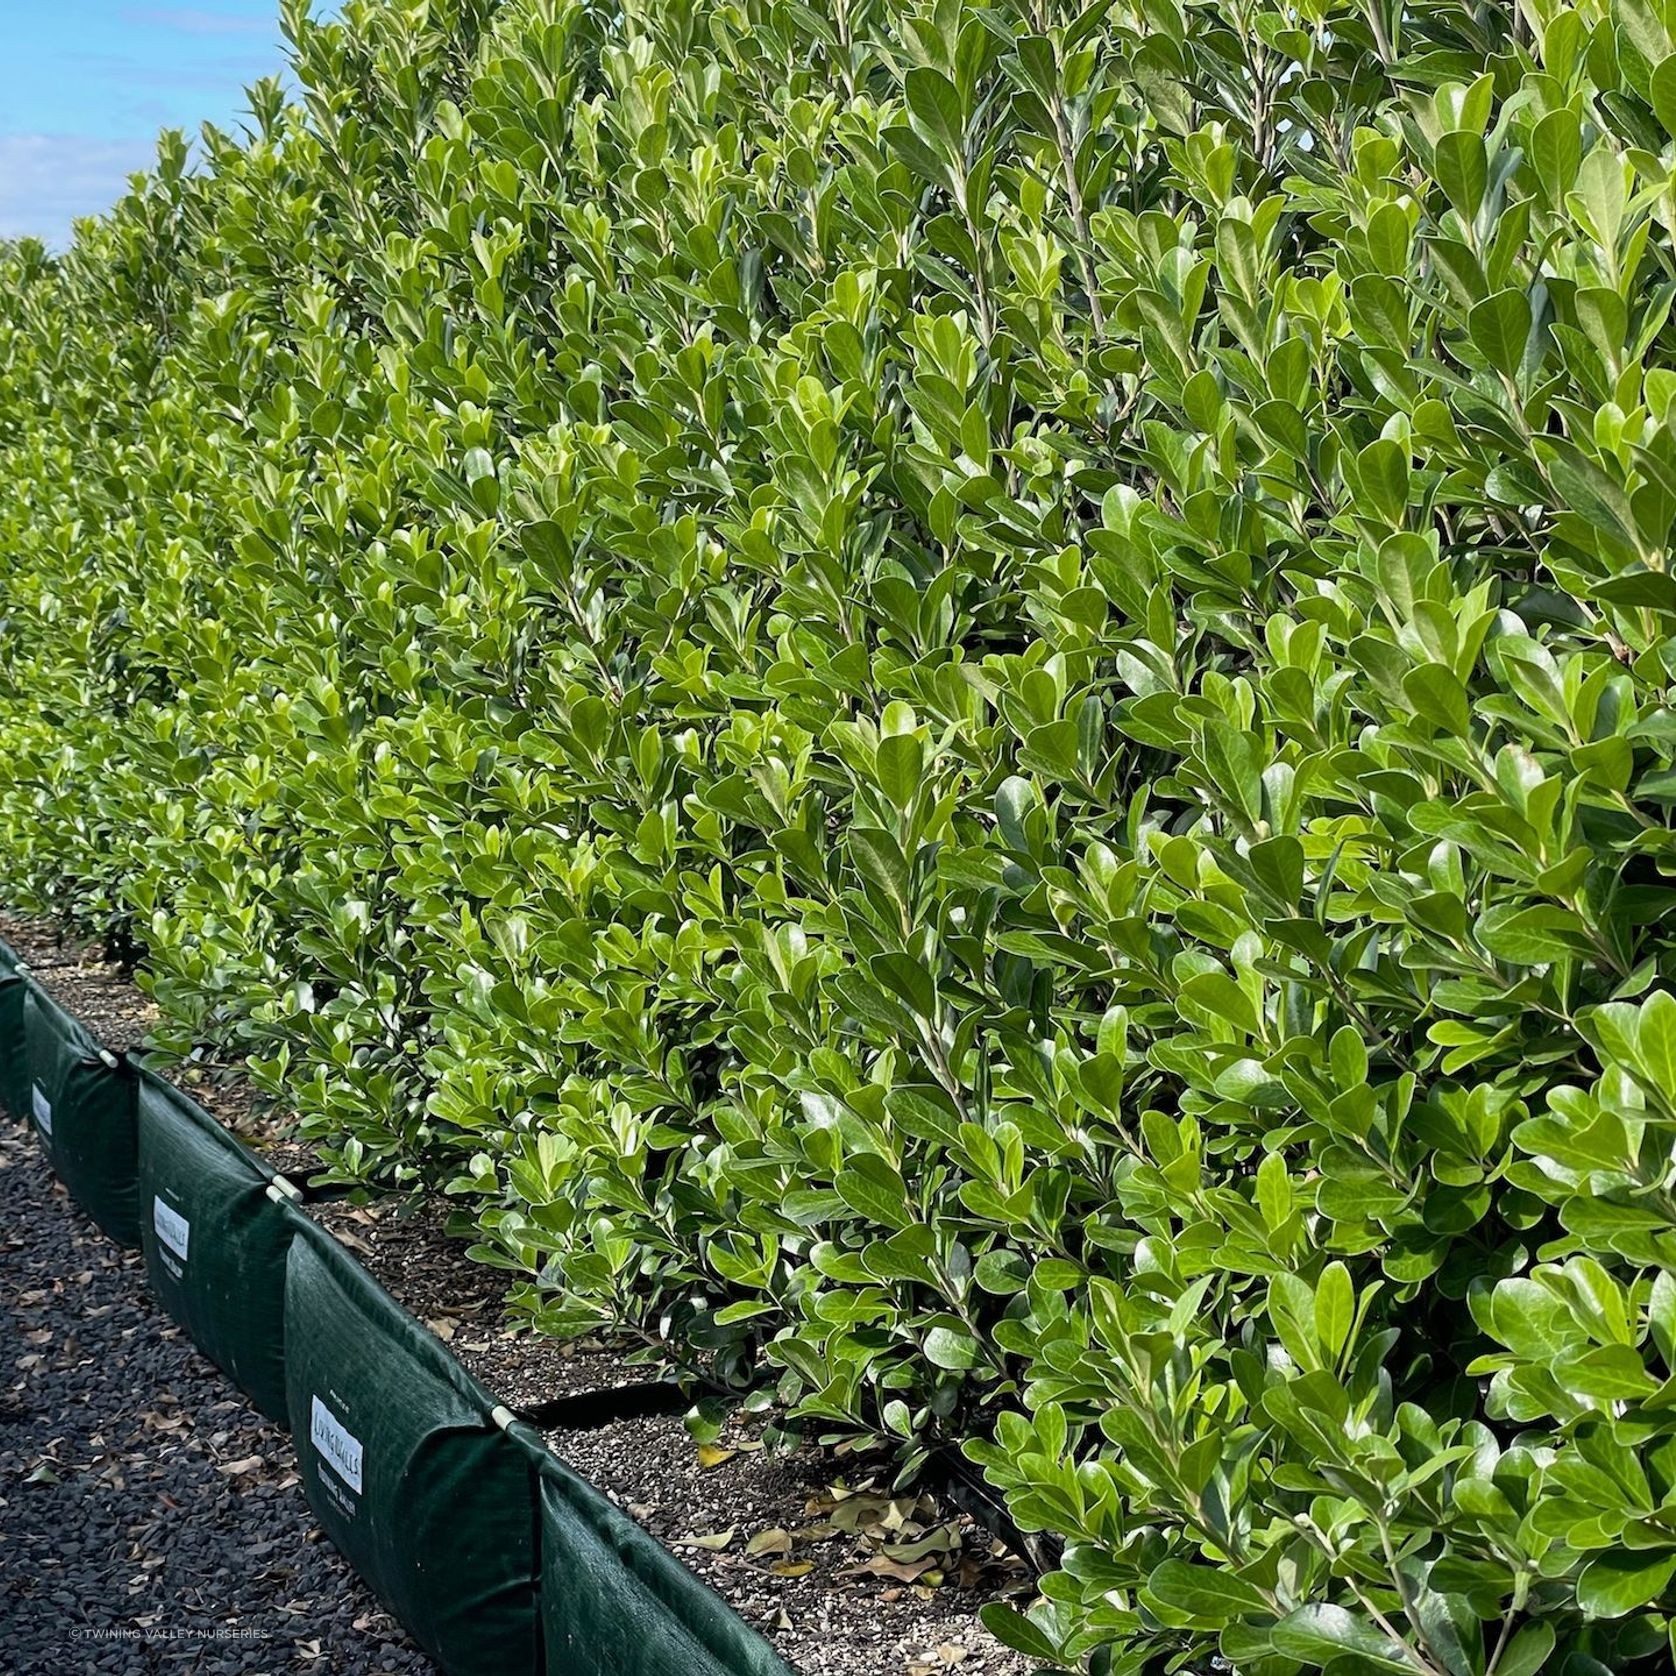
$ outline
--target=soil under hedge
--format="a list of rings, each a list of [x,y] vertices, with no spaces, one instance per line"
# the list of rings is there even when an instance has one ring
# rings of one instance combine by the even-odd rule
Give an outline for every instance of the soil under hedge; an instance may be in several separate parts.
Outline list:
[[[730,1420],[715,1443],[699,1449],[677,1415],[633,1417],[590,1429],[548,1432],[549,1445],[667,1545],[772,1641],[783,1657],[806,1676],[933,1676],[952,1670],[967,1676],[1027,1676],[1035,1664],[997,1643],[976,1620],[985,1600],[1033,1591],[1025,1568],[969,1519],[912,1490],[892,1497],[884,1456],[840,1457],[807,1445],[788,1455],[763,1448],[763,1423],[742,1414]]]
[[[37,982],[112,1051],[138,1050],[161,1015],[155,1003],[116,963],[107,960],[98,948],[48,923],[22,916],[0,913],[0,935],[29,966]],[[240,1069],[207,1059],[161,1065],[159,1073],[184,1091],[215,1118],[269,1160],[276,1169],[301,1181],[320,1167],[315,1147],[293,1135],[287,1113],[276,1112]]]

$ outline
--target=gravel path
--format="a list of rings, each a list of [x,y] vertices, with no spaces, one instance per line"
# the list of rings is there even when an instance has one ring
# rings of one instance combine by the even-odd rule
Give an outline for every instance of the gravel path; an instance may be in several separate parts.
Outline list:
[[[0,1666],[11,1676],[192,1671],[211,1676],[279,1676],[296,1671],[338,1676],[434,1670],[320,1534],[300,1492],[289,1439],[250,1408],[149,1298],[139,1257],[116,1248],[72,1205],[21,1126],[0,1117],[0,1638]]]

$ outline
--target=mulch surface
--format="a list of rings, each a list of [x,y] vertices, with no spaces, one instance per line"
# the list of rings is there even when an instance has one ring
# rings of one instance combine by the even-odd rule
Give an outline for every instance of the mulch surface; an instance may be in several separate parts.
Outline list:
[[[296,1481],[290,1439],[250,1409],[149,1297],[139,1256],[115,1247],[69,1202],[22,1125],[0,1117],[0,1559],[0,1666],[11,1676],[191,1671],[223,1676],[308,1672],[329,1676],[430,1672],[433,1668],[319,1532]]]
[[[628,1349],[586,1339],[560,1343],[504,1316],[505,1272],[467,1258],[462,1241],[445,1230],[452,1207],[444,1200],[390,1197],[361,1204],[342,1199],[307,1205],[304,1210],[353,1251],[362,1264],[399,1303],[441,1338],[466,1368],[502,1402],[515,1409],[582,1394],[614,1390],[660,1379],[668,1370],[659,1362],[630,1362]]]
[[[0,915],[0,934],[29,965],[36,980],[104,1046],[114,1053],[137,1047],[161,1015],[149,996],[123,977],[118,966],[105,962],[95,948],[70,938],[49,925],[12,915]]]
[[[789,1451],[766,1448],[762,1421],[736,1414],[713,1444],[699,1448],[678,1416],[623,1419],[583,1431],[551,1431],[546,1439],[558,1454],[675,1552],[805,1676],[1028,1676],[1036,1664],[1000,1644],[981,1625],[976,1614],[984,1602],[1008,1597],[1025,1607],[1036,1593],[1026,1569],[969,1519],[912,1490],[891,1496],[889,1464],[881,1455],[847,1457],[808,1445]]]
[[[160,1009],[118,964],[107,961],[96,945],[77,940],[50,923],[31,917],[0,913],[0,935],[28,965],[36,982],[111,1051],[143,1053],[145,1036],[161,1019]],[[281,1172],[302,1183],[321,1168],[316,1147],[293,1136],[291,1115],[274,1109],[238,1066],[205,1057],[159,1066],[159,1072]]]

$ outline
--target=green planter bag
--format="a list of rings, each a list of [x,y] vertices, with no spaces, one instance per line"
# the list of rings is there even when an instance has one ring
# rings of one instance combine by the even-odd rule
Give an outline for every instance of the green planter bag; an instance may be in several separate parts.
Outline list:
[[[771,1647],[720,1598],[643,1529],[545,1447],[538,1435],[520,1423],[510,1429],[536,1468],[540,1489],[541,1549],[540,1597],[546,1676],[793,1676]]]
[[[396,1303],[331,1237],[299,1213],[277,1205],[298,1225],[287,1259],[284,1329],[290,1421],[307,1499],[332,1540],[448,1676],[536,1676],[540,1663],[535,1584],[537,1505],[534,1467],[526,1452],[494,1421],[494,1403],[434,1337]]]
[[[186,1328],[197,1346],[238,1384],[264,1414],[284,1425],[288,1422],[285,1382],[284,1321],[286,1258],[297,1222],[273,1196],[277,1174],[172,1085],[142,1068],[138,1074],[138,1171],[141,1243],[151,1286],[168,1313]]]
[[[24,964],[9,946],[0,941],[0,1104],[13,1118],[22,1118],[29,1113],[29,1073],[24,1021],[24,1004],[29,985]]]
[[[88,1031],[31,983],[24,1002],[31,1117],[53,1167],[77,1201],[110,1237],[130,1247],[139,1245],[135,1102],[136,1076],[126,1061],[100,1047]]]

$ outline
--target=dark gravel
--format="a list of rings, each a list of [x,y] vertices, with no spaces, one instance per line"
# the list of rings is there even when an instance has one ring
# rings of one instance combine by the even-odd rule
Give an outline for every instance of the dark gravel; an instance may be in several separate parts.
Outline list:
[[[48,1172],[24,1128],[0,1118],[0,1452],[0,1667],[10,1676],[62,1676],[190,1670],[216,1676],[265,1676],[304,1671],[330,1676],[433,1670],[320,1533],[298,1487],[289,1438],[254,1413],[149,1298],[139,1256],[122,1252],[94,1229]]]

